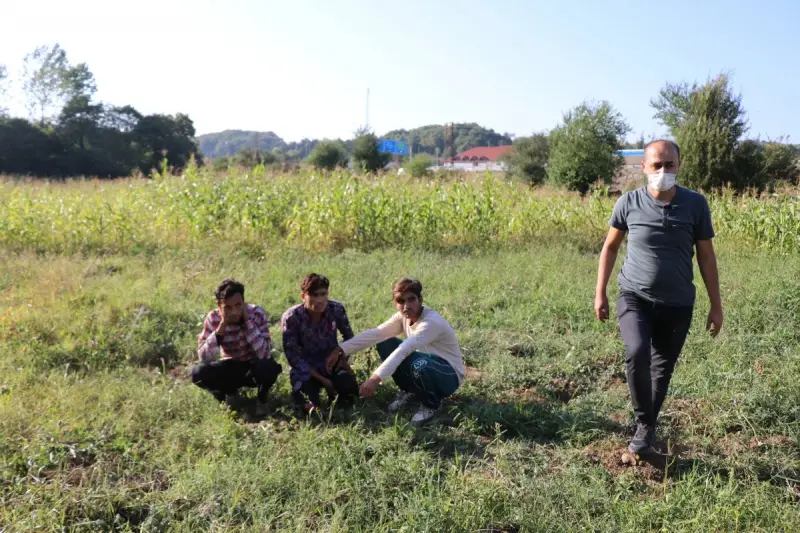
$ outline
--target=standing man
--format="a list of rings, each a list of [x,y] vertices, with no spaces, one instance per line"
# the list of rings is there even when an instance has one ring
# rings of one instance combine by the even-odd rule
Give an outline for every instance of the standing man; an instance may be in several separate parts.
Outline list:
[[[705,329],[715,338],[722,328],[723,316],[716,259],[712,239],[715,235],[706,198],[700,194],[675,184],[680,165],[680,150],[676,142],[657,140],[646,145],[642,167],[648,181],[646,186],[624,194],[616,203],[610,221],[610,229],[600,256],[594,308],[599,320],[606,321],[609,315],[609,305],[606,290],[622,242],[628,233],[627,255],[618,278],[620,291],[617,301],[617,313],[626,353],[626,374],[637,425],[636,431],[629,445],[629,452],[643,454],[652,452],[657,421],[674,368],[690,328],[695,300],[692,260],[696,249],[699,268],[706,287],[711,306]]]
[[[345,404],[358,394],[358,385],[354,374],[346,358],[329,370],[326,366],[326,358],[338,344],[337,330],[345,341],[354,336],[344,306],[340,303],[329,299],[329,280],[323,275],[312,273],[306,276],[301,284],[301,303],[287,310],[281,318],[283,349],[291,368],[290,378],[292,386],[292,394],[296,409],[306,414],[320,405],[321,387],[326,389],[329,401],[336,397]]]
[[[380,384],[392,376],[400,391],[389,407],[390,412],[396,411],[413,398],[417,398],[422,404],[410,422],[420,424],[432,418],[440,407],[442,399],[453,394],[463,382],[465,372],[462,355],[454,330],[442,316],[432,309],[423,305],[422,286],[419,281],[405,278],[394,283],[392,291],[397,313],[377,328],[365,331],[338,346],[328,358],[328,365],[332,366],[341,356],[347,356],[377,344],[376,348],[382,363],[360,387],[361,396],[372,396]],[[401,341],[397,336],[405,334],[406,339]]]
[[[257,413],[260,417],[266,414],[266,401],[269,388],[274,384],[282,370],[281,366],[271,358],[271,340],[269,332],[267,313],[262,307],[245,303],[244,297],[244,285],[232,279],[226,279],[220,283],[215,292],[218,309],[210,311],[204,322],[204,328],[198,339],[198,353],[200,362],[191,369],[192,381],[198,386],[211,392],[217,400],[225,402],[234,409],[239,402],[238,390],[243,387],[258,387]]]

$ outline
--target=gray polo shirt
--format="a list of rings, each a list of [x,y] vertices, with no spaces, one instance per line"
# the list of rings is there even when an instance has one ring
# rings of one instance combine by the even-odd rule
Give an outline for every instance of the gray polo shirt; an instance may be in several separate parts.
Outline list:
[[[633,292],[648,301],[669,306],[693,306],[695,301],[695,288],[693,282],[693,266],[694,248],[697,241],[712,239],[715,235],[711,220],[711,214],[706,198],[699,193],[677,186],[674,198],[668,203],[656,200],[645,186],[624,194],[616,203],[610,221],[612,227],[628,233],[627,255],[618,278],[621,291]]]

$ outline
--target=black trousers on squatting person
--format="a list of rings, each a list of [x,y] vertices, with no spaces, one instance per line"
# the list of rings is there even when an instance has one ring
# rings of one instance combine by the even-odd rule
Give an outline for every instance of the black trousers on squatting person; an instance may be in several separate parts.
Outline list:
[[[333,384],[337,397],[337,403],[342,406],[350,404],[354,398],[358,397],[359,391],[358,384],[355,376],[346,370],[342,369],[334,370],[333,375],[323,374],[330,379]],[[320,395],[323,385],[315,379],[311,378],[301,384],[299,389],[293,392],[292,396],[296,407],[303,408],[307,400],[311,402],[318,408],[321,404]],[[334,398],[329,397],[327,401],[332,402]]]
[[[644,299],[633,293],[623,291],[617,299],[617,311],[619,324],[626,352],[626,373],[632,403],[637,423],[649,426],[655,426],[670,383],[674,368],[684,344],[692,321],[693,307],[680,307],[655,304]]]
[[[258,387],[258,401],[266,401],[268,390],[276,381],[282,370],[282,366],[271,358],[254,358],[246,361],[226,359],[209,362],[201,362],[192,368],[191,377],[194,384],[212,393],[217,400],[224,401],[227,394],[234,394],[242,387]]]

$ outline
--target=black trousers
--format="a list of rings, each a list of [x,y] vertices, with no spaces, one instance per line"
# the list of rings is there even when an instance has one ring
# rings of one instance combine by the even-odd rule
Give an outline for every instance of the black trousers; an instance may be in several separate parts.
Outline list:
[[[248,361],[242,361],[229,359],[210,362],[201,362],[192,368],[191,375],[194,384],[210,392],[220,401],[224,400],[226,394],[233,394],[243,387],[258,387],[258,400],[265,400],[268,390],[276,381],[282,370],[282,366],[271,358],[264,359],[252,359]]]
[[[353,398],[358,395],[358,385],[355,376],[349,372],[343,369],[334,370],[333,376],[329,378],[332,382],[340,404],[346,404],[351,402]],[[298,390],[293,392],[293,401],[297,406],[301,406],[305,404],[306,399],[310,400],[315,406],[321,405],[320,394],[323,387],[322,383],[311,377],[309,380],[303,383],[302,387]],[[328,399],[333,402],[333,397]]]
[[[655,425],[666,395],[675,366],[688,334],[692,319],[693,307],[679,307],[654,304],[630,292],[622,292],[617,300],[617,311],[620,329],[626,352],[626,374],[634,412],[638,423],[650,425]]]

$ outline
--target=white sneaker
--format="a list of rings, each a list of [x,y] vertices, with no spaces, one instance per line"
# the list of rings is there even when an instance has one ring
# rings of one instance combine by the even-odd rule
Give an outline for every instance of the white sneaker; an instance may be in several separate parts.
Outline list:
[[[414,395],[411,393],[403,391],[400,391],[395,397],[388,407],[388,411],[393,413],[397,411],[405,405],[411,400]]]
[[[421,406],[411,419],[411,424],[421,424],[429,420],[436,414],[438,410],[430,408],[423,406]]]

